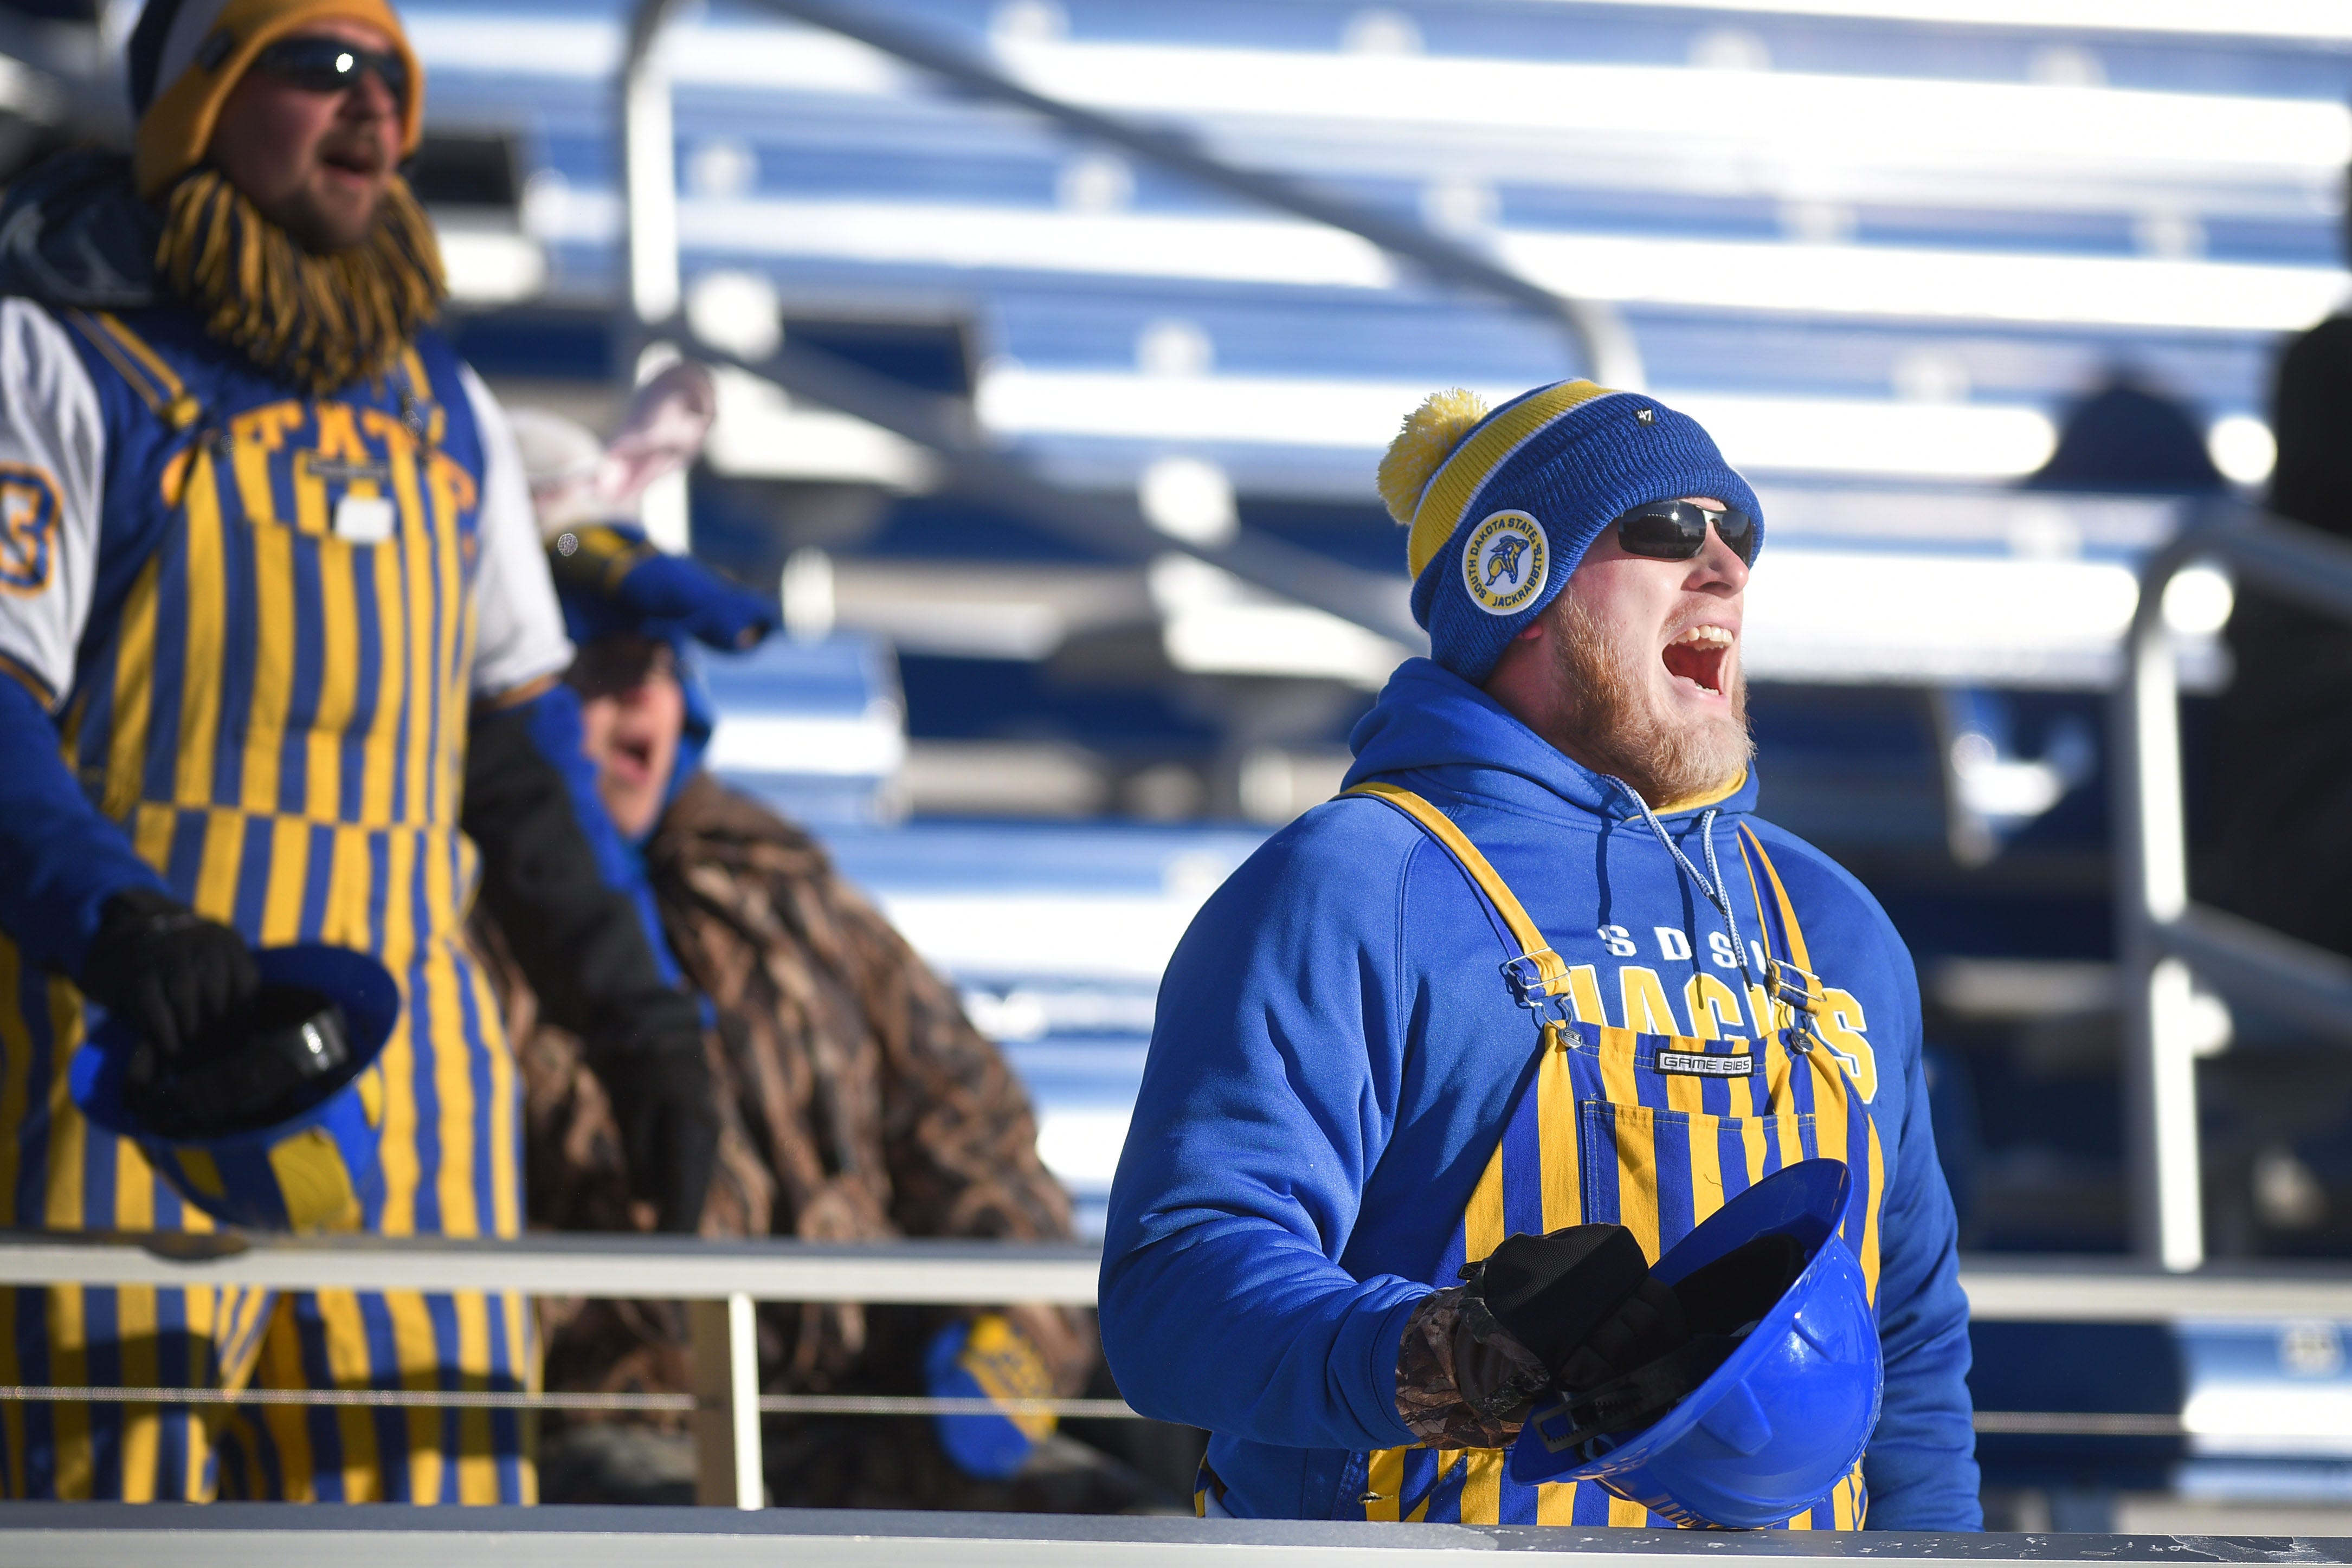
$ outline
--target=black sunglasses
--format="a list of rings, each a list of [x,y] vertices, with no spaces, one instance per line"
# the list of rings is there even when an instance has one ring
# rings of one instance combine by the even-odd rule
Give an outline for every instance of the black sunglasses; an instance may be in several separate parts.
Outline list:
[[[1622,515],[1616,521],[1620,542],[1628,553],[1647,558],[1678,561],[1695,559],[1705,547],[1709,524],[1744,563],[1752,564],[1757,539],[1754,519],[1738,508],[1707,509],[1687,500],[1646,503]]]
[[[407,66],[398,53],[368,50],[337,38],[312,36],[290,37],[268,46],[255,59],[254,68],[304,90],[320,93],[341,92],[355,86],[362,76],[373,71],[397,102],[404,107],[409,87]]]

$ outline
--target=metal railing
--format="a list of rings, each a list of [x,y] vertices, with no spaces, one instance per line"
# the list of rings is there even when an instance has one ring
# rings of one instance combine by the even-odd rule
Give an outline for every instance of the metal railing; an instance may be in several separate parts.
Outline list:
[[[1401,580],[1347,566],[1244,525],[1217,543],[1180,538],[1153,528],[1132,503],[1065,491],[991,446],[973,426],[969,409],[898,386],[821,351],[791,343],[757,364],[697,338],[683,319],[673,94],[661,39],[687,0],[637,0],[625,40],[619,92],[625,206],[626,291],[620,328],[631,361],[654,342],[691,342],[699,356],[735,363],[814,402],[842,410],[934,452],[961,487],[1013,507],[1024,517],[1091,547],[1141,559],[1174,552],[1192,555],[1277,595],[1328,612],[1412,648],[1422,642]],[[1183,137],[1037,94],[980,57],[926,31],[885,19],[875,6],[834,5],[819,0],[758,0],[769,12],[855,39],[972,97],[989,99],[1037,114],[1075,135],[1118,148],[1193,181],[1359,236],[1435,280],[1475,290],[1563,328],[1584,372],[1612,386],[1639,391],[1646,382],[1634,340],[1612,307],[1555,294],[1465,244],[1287,177],[1223,162]]]
[[[690,1414],[698,1457],[697,1500],[711,1506],[759,1509],[763,1494],[760,1417],[770,1413],[916,1414],[986,1402],[761,1394],[753,1305],[760,1301],[951,1304],[1015,1301],[1086,1307],[1094,1303],[1101,1255],[1091,1247],[933,1240],[834,1244],[666,1237],[535,1234],[507,1241],[357,1236],[0,1233],[0,1286],[83,1286],[520,1293],[532,1296],[671,1299],[687,1303],[693,1380],[690,1393],[624,1395],[361,1388],[259,1391],[234,1396],[257,1403],[463,1406],[562,1409],[594,1408]],[[2126,1260],[1974,1258],[1964,1261],[1960,1279],[1975,1320],[2105,1322],[2352,1321],[2352,1270],[2272,1265],[2173,1273]],[[2168,1416],[2117,1417],[2034,1412],[1983,1412],[1979,1430],[2087,1436],[2176,1434],[2179,1423]],[[136,1403],[218,1403],[233,1396],[213,1388],[3,1387],[0,1399],[89,1399]],[[1133,1416],[1117,1400],[1038,1401],[1065,1416]]]
[[[684,1568],[1330,1568],[1366,1561],[1389,1568],[1450,1568],[1492,1552],[1573,1552],[1592,1568],[1683,1568],[1754,1555],[1780,1568],[1853,1568],[1855,1562],[2031,1562],[2045,1568],[2231,1563],[2325,1567],[2352,1561],[2347,1541],[2305,1537],[1673,1531],[1600,1528],[1451,1525],[793,1510],[752,1515],[678,1509],[567,1508],[387,1509],[381,1506],[226,1504],[192,1510],[135,1504],[0,1505],[0,1561],[19,1568],[254,1568],[254,1564],[332,1563],[342,1568],[635,1568],[651,1562]]]
[[[2145,565],[2125,653],[2125,675],[2116,697],[2116,904],[2124,991],[2126,1156],[2135,1249],[2143,1257],[2174,1271],[2195,1269],[2204,1260],[2192,974],[2226,995],[2236,995],[2331,1038],[2352,1044],[2352,961],[2241,918],[2189,901],[2176,651],[2162,612],[2166,590],[2185,567],[2204,559],[2227,565],[2238,581],[2326,614],[2352,621],[2352,546],[2301,525],[2231,505],[2197,512],[2192,524]]]
[[[760,1418],[763,1413],[899,1413],[961,1406],[950,1401],[761,1395],[754,1304],[761,1301],[928,1304],[1004,1301],[1091,1305],[1100,1255],[1084,1247],[919,1240],[874,1246],[713,1241],[694,1238],[537,1235],[507,1240],[226,1234],[0,1234],[0,1285],[73,1285],[371,1291],[494,1292],[600,1298],[651,1297],[687,1303],[692,1390],[687,1395],[562,1395],[523,1392],[359,1389],[262,1391],[254,1403],[466,1406],[690,1412],[697,1449],[698,1502],[756,1510],[764,1496]],[[0,1399],[128,1398],[123,1391],[23,1386],[0,1389]],[[1131,1415],[1118,1401],[1038,1401],[1061,1414]],[[225,1397],[214,1389],[143,1389],[147,1403],[211,1402]]]

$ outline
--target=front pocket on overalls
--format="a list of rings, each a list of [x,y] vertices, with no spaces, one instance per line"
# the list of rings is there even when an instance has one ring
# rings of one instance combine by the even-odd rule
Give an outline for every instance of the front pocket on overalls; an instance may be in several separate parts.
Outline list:
[[[1812,1116],[1790,1113],[1745,1117],[1718,1116],[1586,1099],[1577,1106],[1579,1145],[1584,1176],[1584,1211],[1587,1221],[1621,1223],[1632,1229],[1653,1262],[1725,1203],[1765,1175],[1807,1157],[1812,1141]]]

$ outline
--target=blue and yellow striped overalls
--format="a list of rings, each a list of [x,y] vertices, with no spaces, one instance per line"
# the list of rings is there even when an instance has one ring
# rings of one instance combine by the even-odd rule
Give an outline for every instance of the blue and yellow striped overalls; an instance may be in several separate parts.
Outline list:
[[[206,339],[188,311],[63,316],[100,395],[108,441],[99,584],[63,720],[66,754],[86,789],[179,896],[260,945],[317,940],[373,953],[403,986],[404,1015],[384,1053],[383,1184],[362,1217],[365,1228],[391,1235],[516,1236],[522,1225],[518,1078],[490,991],[462,940],[475,867],[457,824],[472,674],[482,443],[453,352],[436,336],[422,337],[385,381],[308,399]],[[532,1321],[521,1297],[66,1288],[0,1291],[0,1383],[244,1388],[527,1389],[538,1375]],[[0,1403],[0,1489],[9,1497],[530,1501],[535,1491],[518,1411],[235,1406]],[[211,1223],[161,1182],[132,1146],[91,1128],[67,1099],[65,1062],[84,1033],[79,995],[0,942],[0,1185],[10,1226],[43,1229],[208,1230]]]
[[[1845,1234],[1875,1297],[1884,1172],[1879,1138],[1868,1108],[1810,1021],[1822,994],[1792,904],[1759,840],[1743,826],[1738,838],[1751,899],[1772,960],[1778,995],[1750,979],[1749,1016],[1775,1023],[1763,1040],[1685,1039],[1607,1027],[1589,971],[1569,972],[1494,867],[1447,817],[1410,790],[1381,783],[1358,787],[1412,817],[1447,850],[1488,899],[1518,946],[1523,967],[1565,1003],[1572,1021],[1541,1023],[1538,1063],[1509,1111],[1495,1149],[1430,1282],[1444,1288],[1512,1233],[1541,1234],[1582,1223],[1613,1222],[1629,1227],[1654,1261],[1749,1183],[1796,1160],[1824,1155],[1846,1160],[1864,1191]],[[1590,1482],[1518,1486],[1504,1473],[1508,1450],[1409,1448],[1358,1455],[1342,1485],[1370,1520],[1674,1528],[1673,1523]],[[1867,1504],[1860,1464],[1829,1496],[1789,1521],[1790,1529],[1861,1529]],[[1686,1075],[1658,1071],[1659,1053],[1724,1053],[1758,1055],[1748,1076]]]

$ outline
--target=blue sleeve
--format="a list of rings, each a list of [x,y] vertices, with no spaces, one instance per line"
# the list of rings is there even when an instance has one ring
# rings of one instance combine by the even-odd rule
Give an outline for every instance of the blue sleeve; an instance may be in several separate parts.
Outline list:
[[[560,681],[517,707],[524,731],[539,756],[562,777],[573,821],[593,853],[597,873],[607,888],[626,894],[635,910],[661,983],[673,988],[682,987],[682,975],[668,946],[640,854],[623,837],[607,812],[598,789],[595,764],[586,755],[579,699],[574,689]]]
[[[1968,1302],[1958,1282],[1955,1213],[1936,1153],[1923,1062],[1916,981],[1908,958],[1890,936],[1909,1007],[1898,1044],[1905,1079],[1901,1125],[1885,1143],[1891,1169],[1881,1213],[1881,1263],[1878,1299],[1885,1380],[1882,1417],[1864,1461],[1869,1497],[1867,1524],[1872,1529],[1975,1531],[1983,1529],[1970,1399],[1966,1381],[1970,1363]]]
[[[139,857],[120,828],[100,814],[82,792],[63,760],[58,727],[37,698],[16,679],[0,673],[0,926],[32,962],[68,977],[79,975],[104,903],[117,894],[133,887],[168,891],[161,877]]]
[[[1145,1415],[1282,1447],[1366,1449],[1412,1442],[1394,1407],[1394,1367],[1405,1321],[1428,1287],[1391,1274],[1359,1280],[1338,1262],[1356,1223],[1362,1187],[1394,1127],[1405,1026],[1398,1002],[1401,856],[1367,852],[1364,843],[1312,848],[1314,813],[1259,851],[1200,911],[1165,973],[1146,1073],[1110,1197],[1099,1307],[1104,1350],[1124,1396]]]

